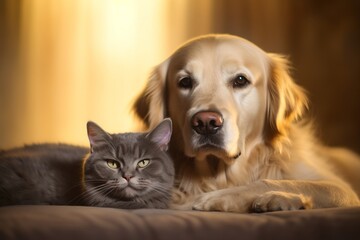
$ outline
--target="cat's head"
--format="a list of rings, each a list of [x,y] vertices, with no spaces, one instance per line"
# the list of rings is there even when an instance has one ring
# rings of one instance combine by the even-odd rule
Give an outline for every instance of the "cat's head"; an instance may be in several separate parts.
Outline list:
[[[145,133],[132,133],[110,134],[105,131],[99,126],[93,122],[87,122],[87,129],[91,150],[89,157],[84,162],[84,180],[85,188],[88,194],[92,198],[102,201],[116,200],[129,201],[140,201],[162,197],[169,198],[174,176],[174,167],[172,161],[166,152],[172,133],[172,123],[170,119],[164,119],[159,125],[149,132]]]

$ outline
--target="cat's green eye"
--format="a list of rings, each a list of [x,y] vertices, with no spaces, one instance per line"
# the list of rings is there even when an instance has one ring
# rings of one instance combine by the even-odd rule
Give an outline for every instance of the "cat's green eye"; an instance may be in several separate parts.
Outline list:
[[[137,165],[139,168],[143,168],[147,166],[150,162],[150,160],[148,159],[142,159],[144,160],[140,160],[137,164]]]
[[[111,160],[106,160],[108,167],[112,169],[117,169],[121,166],[120,165],[117,161]]]

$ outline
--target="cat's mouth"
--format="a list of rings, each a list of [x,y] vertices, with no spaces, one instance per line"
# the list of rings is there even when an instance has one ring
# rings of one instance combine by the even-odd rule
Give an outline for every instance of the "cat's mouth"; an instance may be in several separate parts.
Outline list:
[[[134,199],[134,198],[139,196],[142,190],[139,189],[133,186],[131,186],[130,184],[124,188],[120,189],[120,193],[121,197],[127,199],[127,200],[131,200]]]
[[[131,198],[138,197],[140,192],[144,191],[144,189],[138,186],[130,181],[128,182],[127,180],[126,182],[120,181],[118,187],[119,193],[122,197]]]

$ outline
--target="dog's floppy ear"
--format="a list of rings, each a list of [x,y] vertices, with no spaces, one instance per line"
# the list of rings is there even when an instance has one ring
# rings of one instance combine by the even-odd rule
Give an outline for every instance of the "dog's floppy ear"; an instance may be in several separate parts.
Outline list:
[[[168,64],[168,59],[166,61],[155,67],[149,78],[144,90],[140,94],[135,101],[133,108],[136,114],[145,124],[149,128],[153,128],[163,120],[166,116],[165,111],[166,111],[165,104],[165,91],[166,79]]]
[[[268,54],[270,61],[269,76],[267,90],[268,88],[267,99],[267,111],[265,125],[265,138],[269,143],[273,144],[279,140],[287,137],[289,128],[292,123],[302,117],[303,114],[308,105],[307,97],[303,88],[297,85],[289,74],[290,69],[288,60],[282,56],[274,54]]]

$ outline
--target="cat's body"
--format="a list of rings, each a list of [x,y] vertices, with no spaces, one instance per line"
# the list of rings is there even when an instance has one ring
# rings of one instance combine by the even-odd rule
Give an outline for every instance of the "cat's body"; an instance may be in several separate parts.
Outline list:
[[[81,147],[63,144],[38,144],[36,145],[30,145],[20,148],[16,148],[6,151],[0,152],[0,205],[27,204],[40,204],[63,205],[79,204],[76,198],[82,191],[81,177],[82,165],[82,160],[90,149]]]
[[[81,205],[123,208],[166,208],[170,199],[174,175],[173,163],[166,153],[167,145],[171,135],[171,120],[165,120],[149,133],[135,133],[109,134],[93,123],[88,123],[88,134],[91,145],[91,149],[65,144],[45,144],[31,145],[0,152],[0,206],[8,205],[39,204],[64,205]]]

